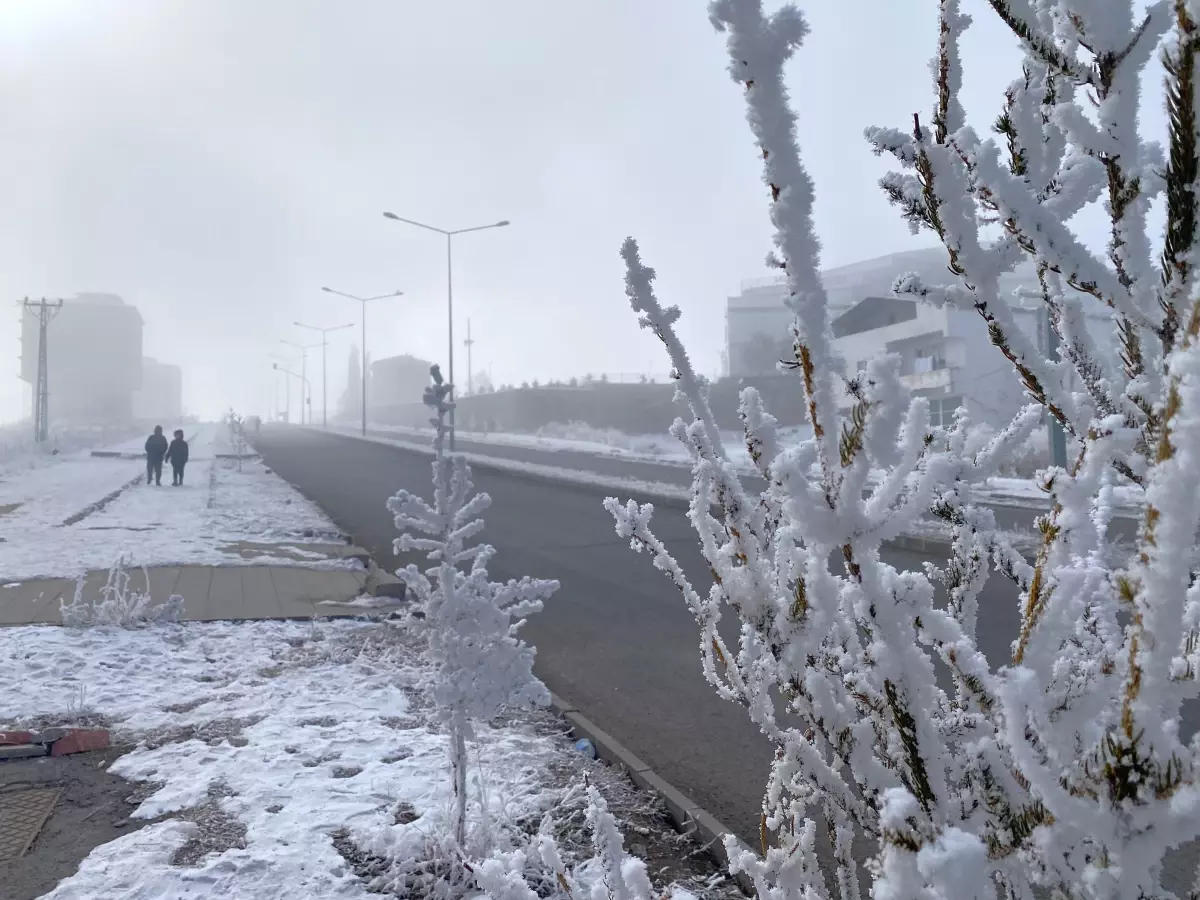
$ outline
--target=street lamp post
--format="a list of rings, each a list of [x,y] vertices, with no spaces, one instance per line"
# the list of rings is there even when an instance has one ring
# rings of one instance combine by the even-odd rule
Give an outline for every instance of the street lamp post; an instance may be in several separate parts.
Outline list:
[[[286,418],[289,425],[291,423],[290,412],[290,378],[284,378],[285,388],[285,404]],[[278,360],[282,360],[286,362],[292,362],[289,358],[281,356],[277,354],[268,354],[273,359]],[[287,370],[281,370],[277,363],[273,363],[273,370],[277,372],[284,372]]]
[[[367,362],[366,339],[366,306],[368,302],[393,297],[403,296],[403,292],[398,290],[392,293],[371,297],[361,297],[323,286],[321,291],[355,300],[361,302],[362,312],[362,337],[361,360],[362,369],[361,384],[362,391],[361,410],[361,424],[362,434],[365,438],[367,431]]]
[[[327,429],[327,336],[329,332],[354,327],[350,324],[327,327],[320,327],[298,322],[293,323],[299,327],[319,332],[321,334],[322,364],[323,409],[322,424],[323,429]]]
[[[468,317],[467,324],[467,336],[463,343],[467,351],[468,379],[468,396],[474,395],[473,386],[472,346],[475,342],[471,336],[471,321]]]
[[[490,224],[452,230],[447,230],[413,220],[401,217],[391,212],[383,212],[386,218],[438,233],[446,236],[447,262],[447,303],[448,325],[448,370],[451,395],[451,401],[457,394],[454,371],[453,302],[452,279],[452,238],[456,235],[511,225],[507,219]],[[455,448],[455,411],[452,405],[450,411],[449,448],[452,453]]]
[[[281,343],[300,351],[301,357],[301,373],[300,377],[302,382],[301,414],[301,425],[306,424],[305,410],[307,405],[307,424],[311,424],[311,391],[306,402],[303,393],[308,384],[306,363],[308,350],[315,348],[321,344],[302,345],[286,340],[281,339]]]
[[[301,390],[302,398],[306,391],[311,397],[311,388],[305,375],[296,373],[282,367],[277,363],[273,363],[273,368],[286,376],[297,378],[301,381]],[[290,418],[290,380],[285,377],[285,381],[288,385],[289,420]]]

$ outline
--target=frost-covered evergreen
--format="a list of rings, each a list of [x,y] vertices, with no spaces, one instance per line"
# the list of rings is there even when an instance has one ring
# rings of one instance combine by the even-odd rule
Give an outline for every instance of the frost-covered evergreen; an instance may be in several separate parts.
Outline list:
[[[432,385],[426,389],[424,402],[437,413],[430,421],[434,428],[433,503],[402,489],[387,502],[402,535],[395,541],[396,552],[425,551],[433,565],[423,573],[414,564],[397,572],[422,616],[410,620],[425,633],[435,675],[430,692],[438,716],[447,727],[454,789],[453,838],[461,853],[467,849],[468,758],[466,742],[472,738],[472,723],[491,721],[502,709],[549,704],[549,691],[532,673],[535,651],[517,636],[527,615],[538,611],[559,586],[558,582],[527,577],[502,583],[490,581],[486,566],[496,551],[491,545],[470,543],[485,526],[481,515],[491,502],[487,493],[474,494],[470,469],[462,455],[447,455],[445,447],[451,390],[436,365],[431,368]]]
[[[941,0],[933,76],[937,101],[929,123],[867,132],[877,152],[894,154],[903,168],[881,184],[914,230],[931,230],[947,247],[948,284],[932,286],[898,272],[898,294],[972,309],[1028,394],[1029,404],[982,449],[967,449],[967,421],[931,428],[926,402],[904,391],[895,357],[882,358],[847,379],[835,353],[812,221],[813,186],[800,160],[782,68],[809,30],[790,4],[767,16],[761,0],[714,0],[709,16],[727,40],[730,74],[745,90],[747,118],[761,154],[776,248],[768,261],[786,273],[794,316],[792,369],[807,401],[809,438],[783,448],[755,390],[743,392],[741,410],[748,448],[769,487],[749,496],[725,455],[706,394],[673,330],[680,310],[660,305],[633,240],[624,243],[628,296],[642,323],[664,341],[693,418],[672,428],[693,453],[694,496],[689,512],[712,573],[711,588],[695,587],[650,528],[651,506],[606,500],[620,533],[674,580],[698,621],[704,674],[724,698],[740,703],[777,748],[763,803],[761,855],[728,846],[734,868],[752,876],[762,898],[858,898],[868,884],[877,899],[1031,897],[1036,887],[1070,898],[1165,898],[1163,855],[1200,834],[1199,742],[1182,735],[1181,705],[1200,694],[1200,585],[1194,573],[1200,490],[1200,291],[1197,284],[1197,49],[1200,0],[1155,3],[1136,13],[1132,0],[988,0],[1025,48],[1024,67],[1006,93],[993,137],[983,138],[964,123],[959,38],[969,23],[956,0]],[[1005,544],[973,491],[1049,412],[1082,448],[1068,466],[1043,475],[1053,510],[1039,521],[1042,545],[1032,566]],[[1008,666],[992,669],[975,639],[978,593],[992,570],[1019,587],[1021,624]],[[1026,260],[1035,265],[1064,359],[1050,362],[1015,327],[999,277]],[[881,561],[880,547],[928,510],[953,527],[952,555],[943,567],[904,573]],[[1168,153],[1140,138],[1138,84],[1164,36],[1163,66],[1171,135]],[[1116,552],[1108,534],[1114,485],[1144,490],[1144,521],[1131,559]],[[1100,202],[1112,225],[1105,255],[1097,257],[1065,225],[1080,208]],[[1085,302],[1110,307],[1121,358],[1113,363],[1082,326]],[[1166,193],[1162,252],[1152,247],[1148,217],[1153,197]],[[727,643],[716,626],[728,610],[740,621],[736,647]],[[829,832],[833,857],[818,859],[817,821]],[[952,689],[939,687],[934,661],[952,675]],[[851,852],[855,839],[871,848],[868,865]],[[935,602],[935,584],[944,585],[948,603]],[[1072,370],[1082,388],[1064,387]]]

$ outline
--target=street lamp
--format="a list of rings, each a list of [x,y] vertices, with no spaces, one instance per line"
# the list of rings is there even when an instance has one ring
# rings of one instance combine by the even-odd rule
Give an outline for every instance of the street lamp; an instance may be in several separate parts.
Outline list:
[[[297,321],[293,323],[298,327],[320,332],[322,339],[320,345],[322,349],[322,376],[323,398],[323,416],[322,427],[327,430],[327,336],[329,332],[353,327],[352,323],[338,326],[324,327],[313,326]]]
[[[272,364],[273,369],[287,376],[299,378],[301,382],[301,390],[302,398],[307,388],[309,396],[311,396],[311,389],[306,377],[302,374],[298,374],[282,367],[277,362]],[[284,378],[288,386],[287,392],[288,414],[290,422],[290,380]]]
[[[284,381],[285,385],[285,406],[287,423],[291,424],[290,413],[290,379],[285,377]],[[268,354],[268,356],[274,360],[280,360],[291,363],[292,359],[276,354]],[[280,370],[277,363],[273,363],[272,366],[274,371],[278,372],[287,370]]]
[[[510,226],[509,220],[503,220],[490,224],[452,230],[447,230],[409,219],[401,217],[391,212],[383,212],[384,217],[396,221],[441,234],[446,237],[447,260],[448,347],[448,371],[451,394],[451,401],[456,395],[454,368],[453,305],[452,280],[452,238],[456,235],[502,227]],[[450,416],[449,450],[453,453],[455,446],[455,410],[451,405]]]
[[[303,345],[292,342],[282,338],[280,342],[301,352],[301,379],[303,383],[302,389],[309,384],[306,377],[306,368],[307,350],[315,348],[321,344],[315,344]],[[302,394],[301,425],[305,424],[305,413],[306,403]],[[307,414],[308,424],[311,424],[311,394],[310,392],[307,402],[308,416]]]
[[[367,431],[367,362],[366,339],[366,304],[372,301],[401,296],[403,292],[398,290],[392,293],[371,297],[361,297],[323,286],[321,290],[328,293],[359,301],[362,307],[362,343],[361,358],[362,370],[361,383],[362,391],[362,407],[361,411],[362,425],[362,434],[365,438]]]

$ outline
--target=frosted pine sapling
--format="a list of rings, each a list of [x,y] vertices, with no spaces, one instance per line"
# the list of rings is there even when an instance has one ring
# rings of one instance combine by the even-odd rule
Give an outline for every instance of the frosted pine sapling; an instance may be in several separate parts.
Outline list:
[[[835,352],[812,222],[813,186],[800,161],[782,68],[809,29],[790,4],[767,17],[760,0],[714,0],[709,17],[726,35],[731,75],[745,90],[748,122],[761,151],[777,250],[768,260],[786,273],[794,320],[792,369],[806,398],[810,438],[792,447],[778,447],[775,423],[751,388],[741,396],[747,448],[769,487],[751,498],[726,458],[706,394],[673,330],[679,309],[660,306],[634,241],[625,242],[626,290],[641,323],[662,338],[693,420],[671,428],[693,455],[691,518],[714,579],[707,592],[694,587],[650,528],[651,506],[607,500],[619,532],[673,579],[698,621],[703,672],[723,697],[742,704],[777,749],[763,805],[761,856],[727,845],[734,869],[749,873],[763,898],[858,897],[866,874],[877,898],[1030,897],[1035,886],[1079,898],[1168,897],[1161,860],[1168,850],[1200,834],[1196,744],[1180,735],[1180,704],[1200,694],[1200,585],[1195,576],[1195,538],[1200,515],[1200,297],[1194,271],[1197,246],[1197,0],[1154,3],[1138,18],[1130,1],[988,0],[1027,52],[1021,77],[1009,88],[995,129],[1004,147],[964,125],[958,38],[969,23],[954,0],[941,0],[932,128],[867,131],[877,151],[893,153],[905,169],[881,183],[914,230],[929,229],[945,243],[952,282],[932,287],[909,275],[896,281],[900,295],[972,309],[1032,401],[986,447],[968,453],[965,415],[948,428],[931,427],[924,399],[908,397],[891,356],[846,379]],[[1032,567],[1000,539],[990,512],[972,494],[1046,413],[1056,418],[1083,449],[1067,468],[1044,475],[1054,509],[1038,523],[1044,543]],[[978,594],[992,569],[1017,583],[1023,617],[1009,667],[990,669],[975,640]],[[1016,328],[999,276],[1032,260],[1065,359],[1047,362]],[[904,573],[882,562],[879,547],[927,510],[953,526],[953,545],[946,566]],[[1138,77],[1169,29],[1164,61],[1171,147],[1167,155],[1138,137]],[[1108,535],[1113,487],[1120,482],[1145,488],[1145,519],[1131,563],[1123,563]],[[1063,223],[1099,199],[1112,222],[1106,259],[1097,259]],[[1111,307],[1122,358],[1114,364],[1083,328],[1082,303]],[[1157,262],[1147,232],[1149,200],[1166,189],[1166,240]],[[728,646],[716,627],[727,608],[741,620],[737,647]],[[815,815],[829,830],[833,860],[817,860]],[[850,852],[853,838],[865,838],[873,850],[866,869]],[[935,681],[935,658],[953,677],[950,692]],[[1081,109],[1079,92],[1095,103],[1094,118]],[[948,603],[935,603],[934,583],[945,586]],[[1067,389],[1066,373],[1078,374],[1080,389]],[[792,715],[776,716],[777,697]]]
[[[434,410],[433,503],[402,489],[387,502],[401,535],[395,542],[395,552],[424,551],[433,565],[423,573],[413,564],[397,572],[423,616],[412,620],[427,637],[427,654],[435,671],[431,695],[439,719],[447,725],[454,795],[452,835],[459,852],[467,851],[468,756],[466,743],[473,738],[473,724],[492,720],[502,709],[549,704],[549,690],[531,673],[536,651],[517,636],[526,616],[542,609],[544,602],[560,587],[556,581],[526,577],[501,583],[490,581],[486,566],[496,551],[491,545],[470,543],[485,527],[481,515],[491,502],[487,493],[474,494],[470,468],[462,456],[447,454],[445,447],[451,386],[443,381],[438,366],[431,367],[432,384],[425,391],[424,402]]]

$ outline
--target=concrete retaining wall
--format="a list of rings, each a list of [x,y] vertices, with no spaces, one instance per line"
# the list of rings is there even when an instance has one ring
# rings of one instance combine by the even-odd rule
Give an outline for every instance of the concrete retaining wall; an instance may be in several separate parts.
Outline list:
[[[630,434],[664,433],[676,416],[688,416],[686,405],[674,400],[675,384],[624,384],[596,383],[588,385],[523,388],[464,397],[458,399],[457,427],[465,431],[533,432],[552,423],[583,422],[593,427],[613,429]],[[791,376],[768,376],[743,379],[723,379],[713,384],[710,399],[719,426],[724,429],[741,429],[737,413],[740,391],[751,384],[759,390],[769,411],[785,426],[804,422],[803,390],[798,378]],[[414,403],[375,409],[371,418],[380,424],[426,426],[430,411],[422,404]]]

